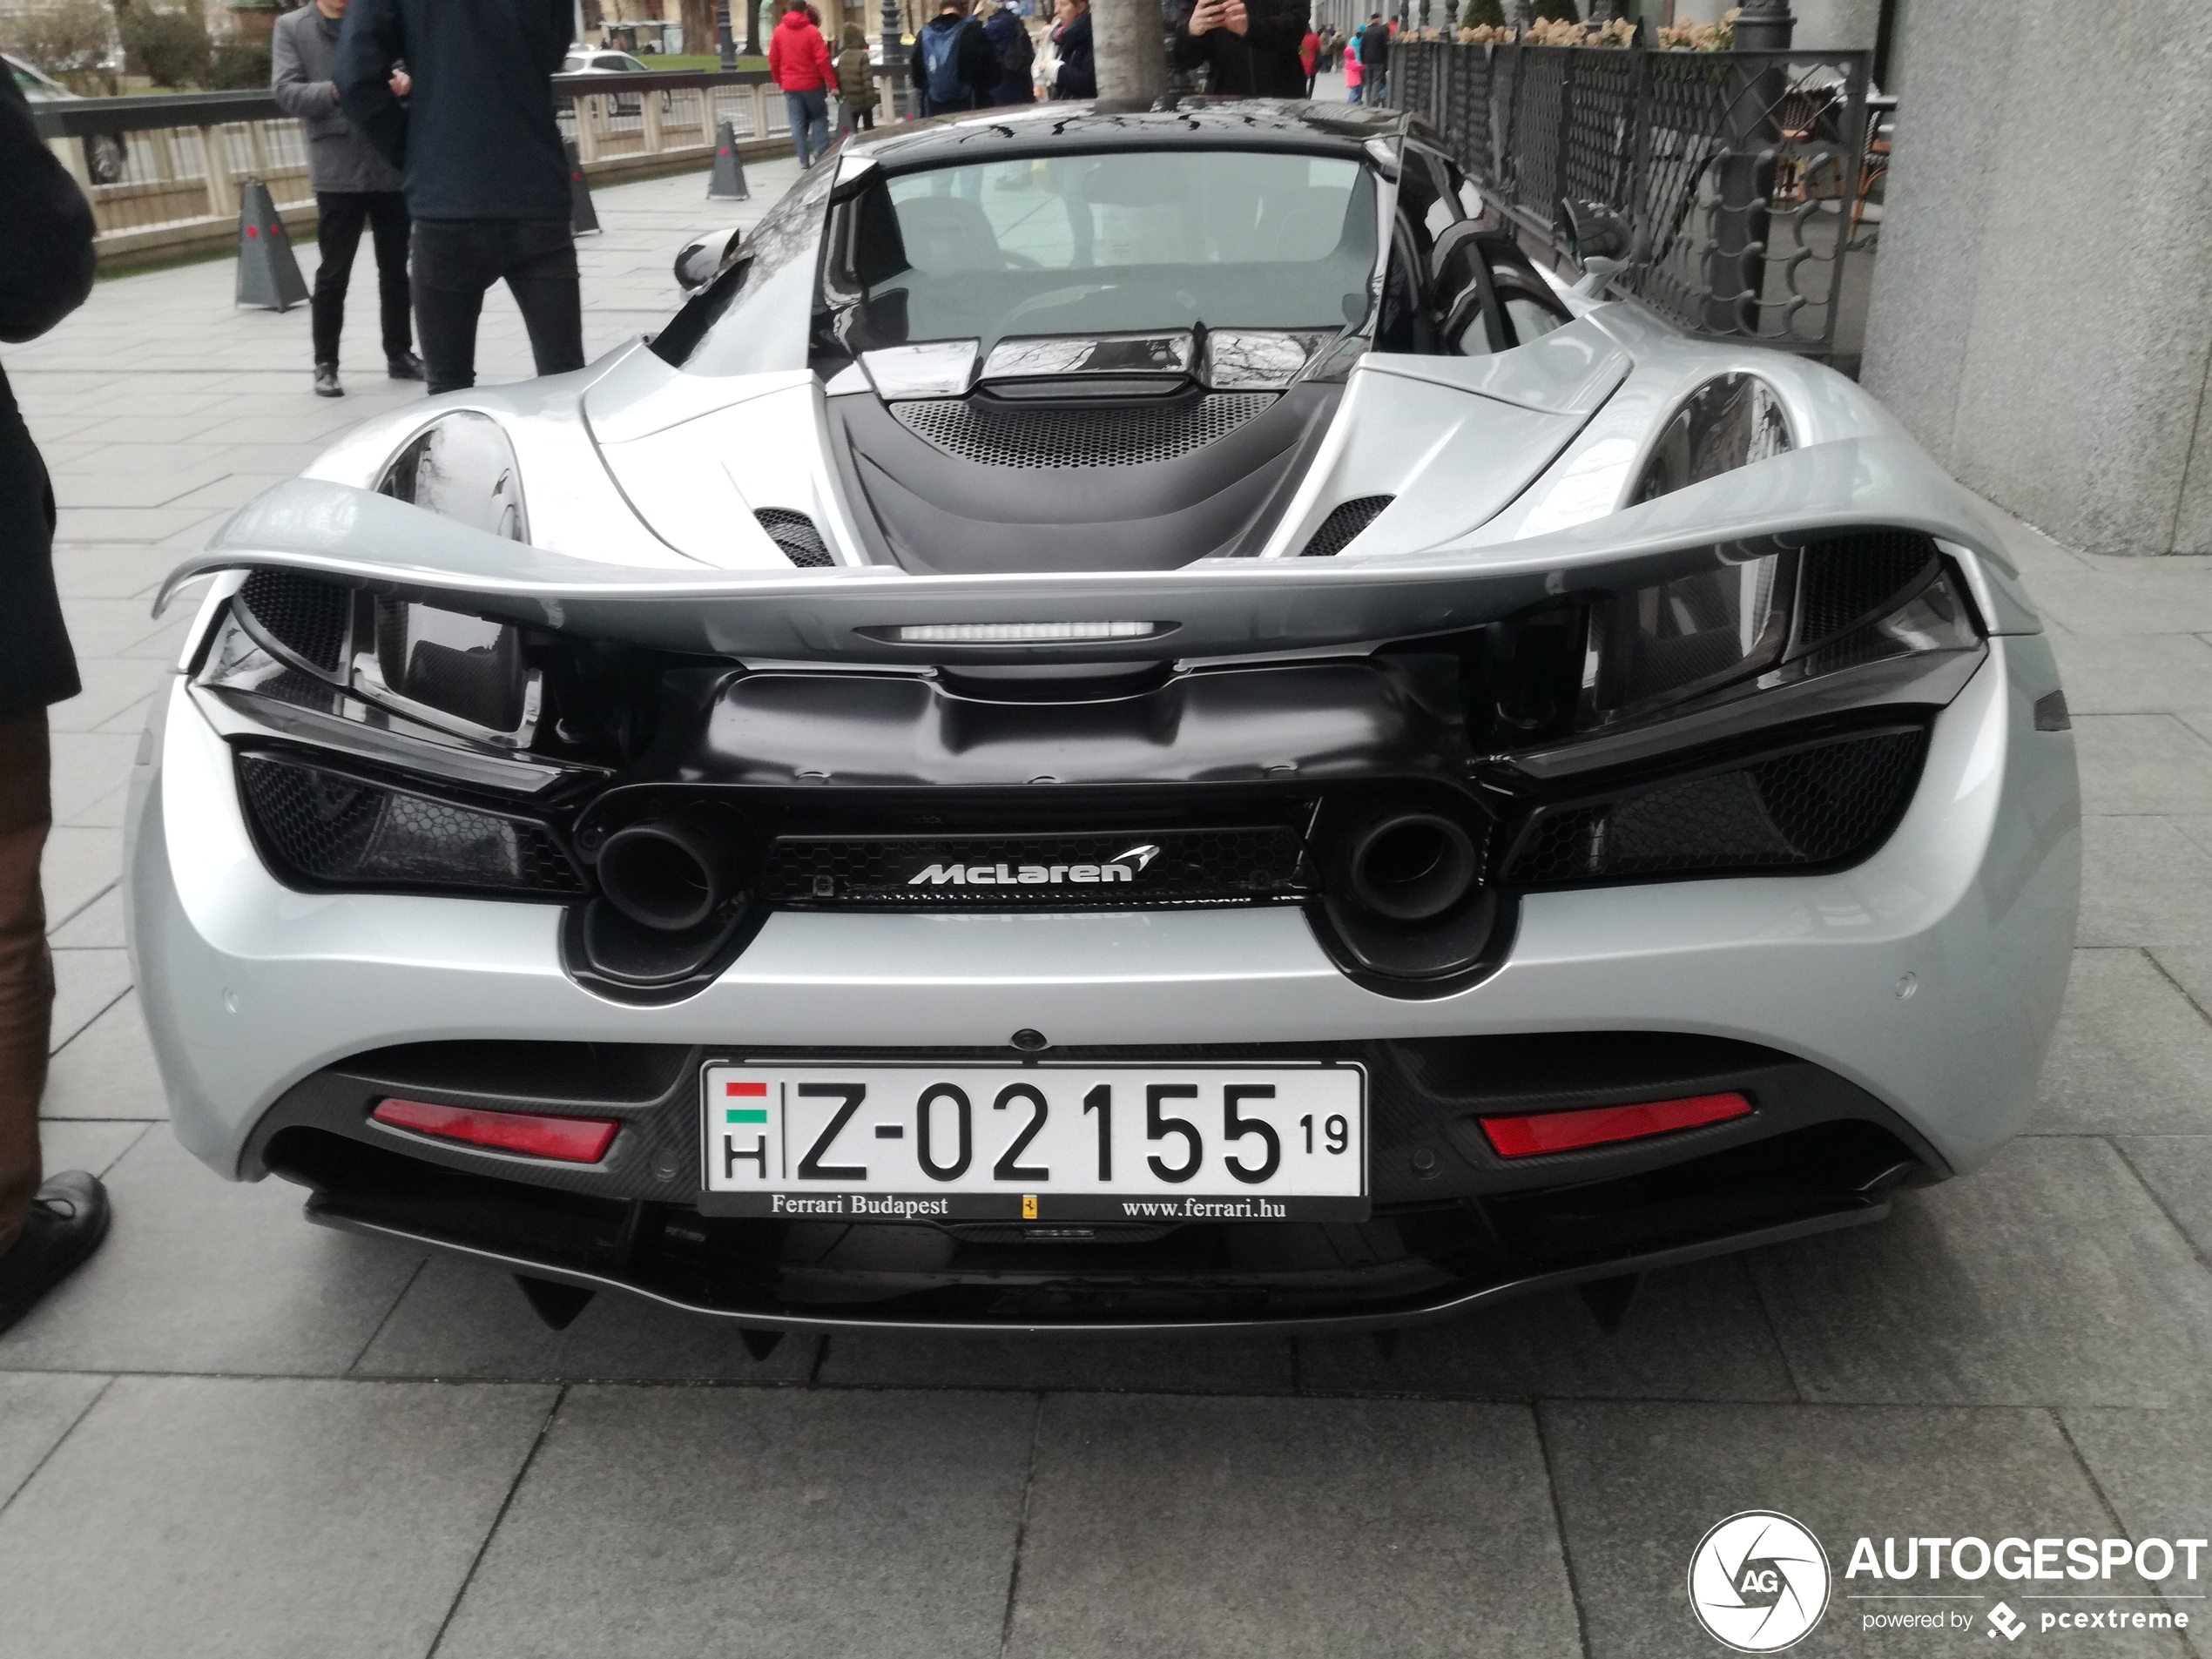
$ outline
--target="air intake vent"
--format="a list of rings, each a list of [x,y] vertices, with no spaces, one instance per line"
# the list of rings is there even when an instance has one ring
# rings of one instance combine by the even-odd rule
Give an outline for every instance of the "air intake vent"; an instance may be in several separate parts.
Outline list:
[[[982,408],[963,398],[901,401],[890,406],[899,420],[932,445],[959,458],[986,466],[1031,469],[1062,469],[1130,466],[1176,459],[1223,438],[1264,411],[1276,401],[1274,394],[1209,395],[1194,401],[1140,408],[1092,409],[1027,409],[1014,413]]]
[[[1298,898],[1303,842],[1291,828],[1265,826],[1002,837],[788,837],[775,842],[759,881],[759,894],[778,906],[910,909],[1017,909],[1142,908],[1278,901]]]
[[[1395,498],[1386,495],[1354,499],[1343,502],[1332,510],[1303,548],[1301,556],[1331,556],[1339,552],[1362,532]]]
[[[1824,740],[1708,775],[1656,785],[1606,801],[1541,809],[1521,837],[1508,862],[1506,880],[1514,886],[1541,886],[1672,875],[1768,871],[1851,862],[1871,853],[1902,814],[1919,772],[1925,733],[1915,726]]]
[[[770,508],[756,509],[754,516],[763,529],[784,552],[794,566],[803,568],[826,568],[833,565],[835,562],[813,520],[807,515],[789,509]]]
[[[262,632],[305,662],[330,674],[341,668],[353,594],[347,587],[288,570],[260,570],[249,575],[238,597]]]
[[[1903,531],[1876,531],[1819,542],[1805,550],[1797,649],[1804,649],[1891,612],[1910,588],[1916,588],[1931,571],[1939,555],[1932,538]]]

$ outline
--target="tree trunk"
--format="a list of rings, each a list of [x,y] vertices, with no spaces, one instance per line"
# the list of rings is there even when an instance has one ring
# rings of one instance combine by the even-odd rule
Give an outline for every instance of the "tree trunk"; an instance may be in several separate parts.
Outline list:
[[[745,30],[742,55],[757,57],[765,55],[760,36],[761,0],[732,0],[732,5],[743,5],[745,10]]]
[[[716,7],[713,0],[681,0],[679,21],[683,30],[684,51],[686,55],[705,54],[711,55],[717,51]]]
[[[1162,13],[1158,0],[1094,0],[1091,8],[1097,89],[1101,99],[1135,100],[1150,105],[1166,93],[1168,83]]]

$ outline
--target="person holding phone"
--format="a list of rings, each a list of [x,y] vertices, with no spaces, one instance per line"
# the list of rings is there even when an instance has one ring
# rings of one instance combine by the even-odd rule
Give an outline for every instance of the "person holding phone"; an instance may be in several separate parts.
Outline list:
[[[1299,51],[1309,27],[1309,9],[1305,0],[1198,0],[1175,37],[1171,56],[1177,68],[1208,68],[1208,92],[1214,96],[1300,98],[1305,97],[1306,76]]]

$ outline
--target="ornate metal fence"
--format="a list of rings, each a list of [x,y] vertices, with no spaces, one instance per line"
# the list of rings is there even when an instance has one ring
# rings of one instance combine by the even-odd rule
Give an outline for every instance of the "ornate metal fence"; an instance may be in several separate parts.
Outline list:
[[[1855,359],[1878,212],[1878,169],[1868,166],[1866,52],[1707,52],[1403,43],[1393,49],[1391,103],[1427,118],[1499,208],[1522,232],[1563,254],[1570,248],[1564,201],[1596,203],[1621,215],[1635,234],[1629,263],[1609,287],[1696,335],[1739,339],[1848,362]]]

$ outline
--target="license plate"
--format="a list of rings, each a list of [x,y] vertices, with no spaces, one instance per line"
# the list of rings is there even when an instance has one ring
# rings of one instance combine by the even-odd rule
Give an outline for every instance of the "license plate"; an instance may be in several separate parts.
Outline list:
[[[703,1070],[704,1214],[842,1221],[983,1220],[1026,1222],[1356,1221],[1367,1219],[1365,1072],[1358,1064],[1117,1066],[1054,1062],[1017,1065],[709,1063]]]

